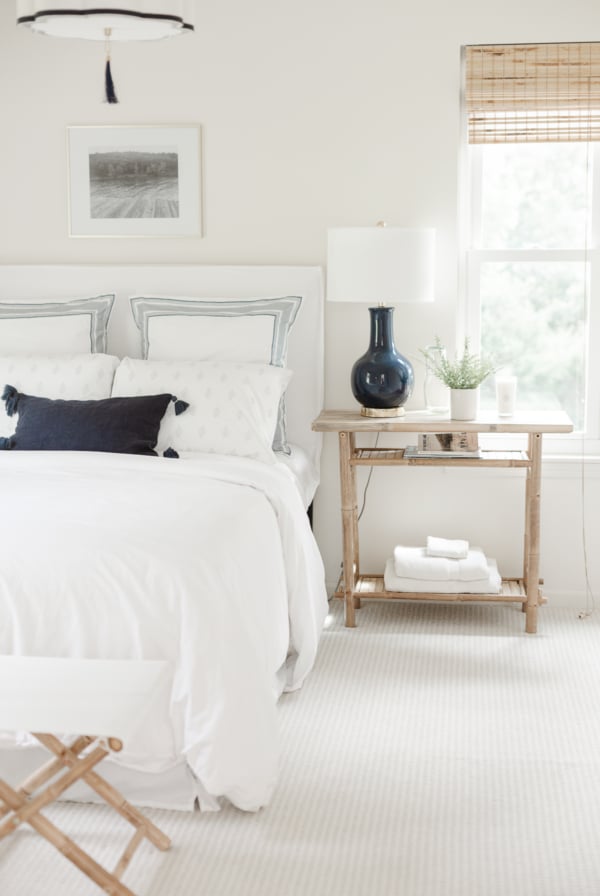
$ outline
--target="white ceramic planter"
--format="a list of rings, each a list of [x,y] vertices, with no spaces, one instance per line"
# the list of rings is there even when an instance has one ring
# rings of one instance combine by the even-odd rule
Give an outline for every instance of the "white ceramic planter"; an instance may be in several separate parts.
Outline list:
[[[450,399],[451,419],[468,421],[476,419],[479,408],[479,388],[473,389],[450,389]]]

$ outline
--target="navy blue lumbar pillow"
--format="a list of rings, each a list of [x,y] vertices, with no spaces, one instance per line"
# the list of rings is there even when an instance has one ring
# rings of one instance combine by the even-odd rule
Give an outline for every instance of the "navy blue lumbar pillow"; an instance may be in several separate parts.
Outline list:
[[[19,413],[15,434],[8,438],[0,438],[0,448],[19,450],[96,451],[157,456],[155,449],[161,421],[170,402],[174,402],[176,414],[181,414],[189,405],[168,393],[147,396],[119,397],[96,400],[68,400],[43,398],[18,392],[15,387],[7,385],[2,394],[8,416]],[[177,452],[168,448],[164,456],[177,457]]]

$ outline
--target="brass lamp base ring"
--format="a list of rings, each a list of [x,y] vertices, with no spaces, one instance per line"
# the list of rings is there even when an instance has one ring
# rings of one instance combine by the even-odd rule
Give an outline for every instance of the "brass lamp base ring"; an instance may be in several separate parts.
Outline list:
[[[399,417],[404,415],[405,411],[404,407],[382,408],[371,408],[362,406],[360,412],[362,416],[370,417],[383,418]]]

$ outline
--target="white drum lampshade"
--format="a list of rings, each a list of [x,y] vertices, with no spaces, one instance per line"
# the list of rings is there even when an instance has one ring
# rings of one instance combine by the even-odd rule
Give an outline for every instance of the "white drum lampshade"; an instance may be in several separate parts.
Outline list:
[[[59,0],[55,6],[48,0],[17,0],[17,24],[28,27],[33,31],[50,36],[105,41],[109,30],[110,41],[129,41],[162,39],[194,30],[193,17],[194,0],[99,0]]]
[[[356,302],[387,305],[405,302],[430,302],[434,301],[435,251],[435,232],[433,228],[421,227],[413,228],[379,226],[331,228],[328,232],[327,299],[331,301]]]

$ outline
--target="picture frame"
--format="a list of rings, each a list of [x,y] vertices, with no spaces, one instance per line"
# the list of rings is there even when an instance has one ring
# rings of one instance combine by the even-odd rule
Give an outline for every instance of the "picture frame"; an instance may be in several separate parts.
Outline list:
[[[197,125],[150,125],[110,126],[67,126],[68,200],[69,236],[77,237],[202,237],[202,188],[201,127]]]

